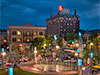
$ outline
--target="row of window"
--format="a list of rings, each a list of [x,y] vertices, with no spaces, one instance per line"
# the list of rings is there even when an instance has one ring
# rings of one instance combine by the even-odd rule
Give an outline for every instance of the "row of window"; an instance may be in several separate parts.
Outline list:
[[[61,26],[61,28],[77,28],[79,27],[71,26]]]
[[[12,42],[22,42],[22,38],[17,38],[19,39],[13,38],[12,37]],[[29,42],[32,40],[29,38],[25,38],[27,39],[23,41]]]
[[[61,29],[61,31],[76,31],[75,29],[71,30],[73,29],[63,29],[65,30]]]
[[[66,18],[62,17],[60,17],[57,19],[64,20],[62,19],[71,20],[77,19],[80,20],[80,18],[74,18],[76,17],[70,18],[72,17],[64,17]],[[54,18],[54,20],[55,20],[55,19]]]
[[[20,31],[12,31],[12,35],[22,35],[22,32]],[[34,32],[34,35],[43,35],[43,32]],[[27,36],[31,35],[31,32],[27,31],[26,34]]]
[[[76,20],[56,20],[58,21],[54,21],[55,24],[55,22],[60,23],[64,23],[62,22],[67,23],[75,23],[80,21]],[[54,22],[52,21],[51,23],[51,21],[47,24],[52,24]]]
[[[13,43],[14,42],[18,41],[16,42],[21,42],[22,40],[22,38],[17,38],[19,39],[13,38],[12,39]]]

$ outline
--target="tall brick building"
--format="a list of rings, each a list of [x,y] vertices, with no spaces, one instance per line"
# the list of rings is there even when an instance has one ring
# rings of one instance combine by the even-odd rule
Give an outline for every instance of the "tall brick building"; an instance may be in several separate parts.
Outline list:
[[[52,16],[46,20],[47,24],[47,35],[50,36],[57,35],[58,37],[62,37],[64,35],[68,33],[71,33],[78,34],[79,30],[80,23],[80,19],[79,15],[76,14],[76,10],[74,11],[74,15],[69,15],[69,11],[71,10],[67,9],[60,9],[58,13],[54,15],[50,15]]]

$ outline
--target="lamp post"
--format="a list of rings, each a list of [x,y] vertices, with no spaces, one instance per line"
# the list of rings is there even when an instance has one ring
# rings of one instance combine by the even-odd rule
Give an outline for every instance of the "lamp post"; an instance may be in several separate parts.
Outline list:
[[[34,48],[34,58],[36,64],[37,62],[37,51],[35,46]]]
[[[91,41],[90,46],[90,61],[91,59],[90,65],[91,63],[90,74],[92,75],[92,60],[93,56],[92,49],[93,43]]]
[[[77,62],[76,62],[78,65],[78,58],[79,54],[77,52],[74,54],[77,58]],[[77,65],[77,69],[78,71],[78,67]]]
[[[82,75],[82,59],[80,57],[78,60],[78,75]]]
[[[4,57],[6,54],[6,52],[3,52],[1,53],[2,57],[2,68],[4,68]]]
[[[56,46],[57,51],[60,47],[58,46]]]
[[[77,56],[77,63],[78,65],[79,53],[80,51],[78,47],[77,51],[78,55]],[[77,67],[78,67],[78,66],[77,65]]]
[[[83,70],[84,72],[86,68],[84,67],[82,67],[82,75],[84,75],[84,74]],[[86,71],[86,73],[87,73],[87,72]]]

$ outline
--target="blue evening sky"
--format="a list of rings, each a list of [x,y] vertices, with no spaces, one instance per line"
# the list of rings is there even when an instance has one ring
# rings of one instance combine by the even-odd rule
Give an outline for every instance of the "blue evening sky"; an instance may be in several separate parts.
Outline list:
[[[78,10],[77,11],[77,13],[80,17],[80,29],[86,29],[84,30],[88,29],[91,30],[96,29],[100,29],[100,1],[98,0],[0,0],[0,29],[7,29],[9,24],[18,25],[28,24],[39,25],[46,26],[46,19],[50,17],[52,14],[56,14],[58,11],[58,7],[59,5],[63,5],[64,8],[70,9],[70,14],[74,14],[74,9]]]

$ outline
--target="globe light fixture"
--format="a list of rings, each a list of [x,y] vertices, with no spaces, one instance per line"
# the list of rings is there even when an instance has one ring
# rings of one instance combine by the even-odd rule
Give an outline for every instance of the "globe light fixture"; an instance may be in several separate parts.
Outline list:
[[[75,53],[75,56],[78,56],[78,53]]]
[[[2,52],[2,56],[5,56],[6,54],[6,52]]]
[[[78,34],[80,37],[82,35],[80,31]]]
[[[54,37],[55,41],[57,38],[55,34]]]
[[[34,47],[34,52],[36,55],[37,52],[36,47]]]
[[[61,47],[57,46],[55,47],[58,49]]]
[[[82,66],[82,70],[85,70],[87,68],[83,67]]]
[[[91,41],[90,46],[93,46],[93,43]]]

